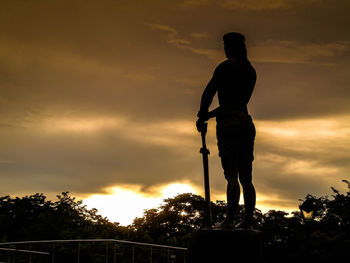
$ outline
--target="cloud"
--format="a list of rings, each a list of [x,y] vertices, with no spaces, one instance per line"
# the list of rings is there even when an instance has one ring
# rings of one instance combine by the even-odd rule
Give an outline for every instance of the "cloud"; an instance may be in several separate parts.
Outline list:
[[[131,1],[71,2],[63,0],[58,3],[37,1],[28,6],[5,0],[0,3],[0,137],[0,193],[7,194],[57,193],[66,190],[86,196],[93,193],[104,193],[109,186],[128,184],[143,193],[151,191],[153,185],[166,185],[176,181],[185,181],[202,189],[202,162],[199,150],[201,142],[194,125],[202,91],[219,61],[224,58],[221,35],[229,31],[243,32],[247,37],[248,53],[258,74],[257,84],[248,109],[256,121],[257,135],[254,168],[254,180],[262,206],[291,207],[307,193],[327,194],[331,185],[342,189],[341,179],[347,179],[350,170],[348,149],[350,84],[349,63],[349,30],[348,1],[301,1],[187,1],[187,8],[180,8],[178,2],[152,0],[135,3]],[[221,198],[225,195],[225,181],[216,147],[215,124],[212,120],[208,133],[212,194]]]
[[[116,117],[112,118],[108,117],[103,118],[99,117],[94,117],[92,118],[85,118],[81,119],[79,118],[75,119],[61,118],[51,118],[43,121],[43,123],[37,128],[43,131],[50,133],[59,133],[63,132],[70,133],[95,133],[102,130],[109,129],[114,129],[126,124],[126,119]]]
[[[270,119],[298,118],[303,115],[310,117],[320,116],[326,113],[331,114],[349,112],[347,101],[350,96],[347,82],[350,80],[345,60],[349,55],[350,41],[343,41],[323,42],[288,40],[266,40],[258,42],[248,43],[248,55],[257,71],[258,77],[256,88],[249,106],[251,111],[257,118]],[[214,63],[219,63],[223,58],[223,51],[212,48],[203,48],[204,43],[187,44],[183,41],[178,41],[174,39],[181,39],[177,30],[171,26],[157,25],[157,29],[167,33],[168,44],[180,50],[185,50],[203,57]],[[180,75],[176,81],[194,88],[186,89],[186,94],[196,94],[194,82],[187,79]],[[207,81],[212,73],[208,74]]]
[[[185,0],[181,2],[181,5],[184,7],[192,7],[203,6],[207,6],[211,4],[213,2],[210,0]]]
[[[278,121],[256,121],[257,132],[254,173],[254,177],[257,184],[257,189],[263,190],[261,194],[266,195],[270,192],[278,195],[283,199],[296,200],[303,197],[307,194],[317,194],[321,192],[325,193],[329,192],[330,186],[344,188],[340,180],[348,178],[349,162],[350,154],[347,149],[350,147],[349,137],[350,139],[350,115],[334,117]]]
[[[171,27],[166,25],[156,24],[149,23],[148,25],[153,28],[156,29],[163,31],[168,32],[171,37],[172,35],[172,37],[178,34],[178,33],[175,29]]]
[[[213,5],[217,5],[225,9],[236,9],[259,10],[283,9],[293,8],[302,5],[306,5],[315,3],[319,2],[316,0],[306,0],[304,1],[300,0],[294,1],[296,0],[247,0],[243,1],[239,0],[225,0],[221,1],[207,0],[186,0],[181,4],[185,7],[209,6]]]
[[[125,75],[128,78],[141,81],[147,81],[154,80],[155,78],[155,76],[151,74],[147,73],[137,72],[132,72],[134,73],[129,73]]]
[[[180,38],[178,38],[178,34],[177,30],[167,25],[155,24],[151,24],[153,23],[147,25],[155,29],[163,31],[167,33],[168,33],[167,36],[168,37],[167,42],[176,46],[180,48],[186,47],[191,44],[191,42],[187,40]]]
[[[189,178],[200,169],[200,165],[193,167],[193,156],[197,155],[196,145],[193,139],[194,125],[185,121],[143,124],[115,117],[61,119],[58,115],[57,118],[27,123],[26,128],[17,128],[10,136],[9,129],[1,129],[1,144],[7,152],[0,162],[0,173],[3,183],[0,192],[4,194],[32,191],[39,192],[45,191],[56,192],[67,190],[77,193],[94,193],[103,192],[103,189],[111,185],[126,184],[136,184],[150,187],[159,184],[171,183],[174,179],[181,180]],[[13,178],[25,184],[16,184]]]
[[[215,50],[216,49],[201,48],[193,47],[191,41],[182,38],[178,38],[178,34],[177,30],[169,26],[165,25],[154,24],[150,24],[151,27],[159,30],[167,32],[167,43],[171,44],[180,49],[188,50],[189,51],[195,54],[203,55],[213,61],[218,62],[222,60],[223,58],[223,51]],[[195,34],[195,38],[206,37],[206,35],[201,35]]]
[[[302,42],[286,40],[268,40],[249,47],[249,55],[253,62],[274,63],[320,63],[324,58],[335,57],[347,53],[350,49],[350,41],[338,41],[326,43],[322,43]],[[167,32],[167,43],[175,46],[178,48],[188,50],[196,54],[203,55],[215,62],[222,60],[224,55],[222,50],[194,47],[192,46],[192,42],[183,38],[178,38],[179,32],[174,28],[166,25],[156,24],[148,24],[153,28],[162,31]],[[190,35],[198,38],[207,37],[207,35],[198,34]],[[332,65],[328,62],[324,62],[325,64]]]
[[[285,9],[299,6],[300,5],[306,5],[315,3],[317,0],[283,0],[248,0],[244,1],[236,0],[225,0],[220,4],[223,8],[234,9],[242,9],[259,10],[280,9]]]
[[[252,114],[259,119],[270,119],[280,120],[306,118],[314,118],[328,116],[334,116],[338,114],[349,114],[350,112],[348,101],[350,97],[350,91],[347,84],[350,80],[349,75],[348,68],[345,63],[336,58],[328,60],[331,62],[339,61],[339,64],[331,66],[322,64],[312,63],[253,63],[256,68],[258,76],[257,80],[257,84],[250,103],[249,108]]]
[[[1,63],[6,64],[8,68],[14,71],[18,71],[27,69],[31,67],[40,65],[42,66],[51,68],[52,70],[63,69],[70,72],[79,73],[97,74],[102,72],[112,74],[117,74],[121,72],[121,68],[115,68],[112,64],[108,64],[103,61],[96,59],[94,59],[90,56],[83,56],[77,53],[61,48],[47,46],[45,47],[32,44],[23,45],[23,44],[16,41],[6,41],[2,40],[0,43],[0,51]]]
[[[4,194],[11,194],[43,191],[53,193],[68,190],[83,197],[92,193],[107,193],[105,189],[114,185],[127,185],[144,193],[151,192],[158,185],[166,185],[176,181],[184,181],[195,188],[202,189],[202,171],[201,158],[199,153],[200,139],[192,122],[187,120],[177,120],[142,123],[116,116],[102,117],[62,119],[58,117],[27,123],[25,129],[1,129],[1,144],[7,153],[0,161],[0,173],[3,183],[0,192]],[[257,129],[256,147],[253,176],[259,198],[259,205],[267,207],[271,206],[292,209],[298,199],[309,193],[314,194],[327,193],[331,185],[342,190],[341,180],[345,179],[350,168],[348,150],[350,146],[347,140],[350,136],[349,115],[340,117],[305,119],[282,121],[255,121]],[[217,154],[214,122],[210,122],[207,141],[211,152],[210,161],[211,184],[213,197],[222,198],[225,187],[225,183],[219,158]]]
[[[253,62],[285,63],[313,63],[323,61],[321,60],[325,58],[338,56],[344,54],[350,50],[350,41],[340,41],[328,43],[317,43],[290,41],[279,41],[269,40],[264,42],[257,45],[253,46],[249,49],[249,53],[252,58]]]
[[[206,33],[200,33],[194,32],[190,34],[191,36],[192,37],[196,39],[205,39],[209,38],[209,35]]]

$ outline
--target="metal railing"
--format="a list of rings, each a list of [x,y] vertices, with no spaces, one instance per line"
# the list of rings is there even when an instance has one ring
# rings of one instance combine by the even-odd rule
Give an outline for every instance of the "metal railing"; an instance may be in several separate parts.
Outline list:
[[[85,263],[91,262],[120,263],[178,263],[182,262],[186,263],[187,248],[163,245],[112,239],[76,239],[72,240],[50,240],[28,241],[6,242],[0,244],[0,263],[6,258],[7,263],[42,263],[58,263],[62,262],[66,263],[70,262]],[[5,251],[6,255],[1,253]]]

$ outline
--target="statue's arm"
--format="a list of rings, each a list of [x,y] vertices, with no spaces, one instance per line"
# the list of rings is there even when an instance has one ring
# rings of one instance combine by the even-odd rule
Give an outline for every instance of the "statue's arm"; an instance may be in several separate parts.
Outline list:
[[[217,87],[215,79],[215,73],[214,75],[207,85],[202,95],[201,100],[200,109],[198,113],[198,116],[200,119],[207,120],[211,117],[207,116],[209,115],[208,111],[210,106],[217,91]]]
[[[218,107],[213,110],[209,112],[208,113],[208,119],[216,117],[220,114],[220,107]]]

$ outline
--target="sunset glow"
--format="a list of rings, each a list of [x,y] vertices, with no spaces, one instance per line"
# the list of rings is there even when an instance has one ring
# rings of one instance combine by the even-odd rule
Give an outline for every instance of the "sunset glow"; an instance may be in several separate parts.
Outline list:
[[[144,211],[148,209],[158,208],[163,203],[164,199],[171,198],[183,193],[188,193],[204,195],[203,190],[188,183],[174,183],[172,184],[155,187],[146,192],[142,191],[140,186],[134,186],[128,185],[112,187],[105,190],[109,193],[92,195],[84,199],[84,203],[89,208],[97,208],[100,214],[113,222],[118,222],[122,225],[126,226],[131,224],[136,217],[142,217]],[[281,197],[271,195],[269,196],[258,193],[257,202],[257,208],[265,213],[272,209],[283,209],[284,211],[291,212],[296,210],[296,204],[282,199]],[[212,201],[219,200],[227,201],[225,195],[212,194]],[[243,204],[243,196],[241,193],[241,204]]]
[[[315,0],[239,0],[117,1],[111,0],[89,1],[0,1],[0,196],[23,196],[39,193],[46,194],[51,201],[64,190],[84,201],[90,208],[96,207],[101,215],[125,225],[129,224],[146,209],[158,207],[164,198],[172,197],[179,193],[190,192],[204,196],[202,157],[200,153],[201,137],[195,126],[201,95],[218,64],[225,59],[222,37],[226,32],[239,32],[245,35],[249,61],[257,71],[257,81],[248,108],[256,127],[256,136],[254,148],[253,180],[257,193],[257,208],[266,211],[270,209],[297,210],[300,199],[309,194],[320,196],[332,194],[330,187],[344,189],[343,179],[349,180],[350,170],[350,31],[349,1]],[[213,119],[208,122],[207,145],[210,151],[209,166],[212,201],[226,199],[226,184],[217,148],[216,123]],[[218,107],[218,99],[214,97],[212,109]]]
[[[153,187],[149,192],[143,193],[140,186],[120,186],[112,187],[107,190],[108,194],[93,195],[83,200],[85,205],[86,204],[88,208],[97,208],[100,214],[106,217],[113,222],[118,222],[122,225],[130,225],[136,217],[142,217],[143,213],[146,209],[156,208],[161,204],[164,199],[174,197],[179,194],[186,193],[191,193],[196,194],[197,192],[195,188],[189,184],[183,183],[172,183],[174,184],[165,185],[157,187]]]

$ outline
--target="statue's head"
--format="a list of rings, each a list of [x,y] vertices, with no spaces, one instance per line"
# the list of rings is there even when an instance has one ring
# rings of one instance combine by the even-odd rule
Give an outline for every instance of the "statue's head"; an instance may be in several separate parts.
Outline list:
[[[227,58],[231,58],[234,57],[241,60],[246,60],[247,58],[247,52],[245,44],[245,39],[244,35],[241,34],[236,32],[229,32],[223,36],[224,45],[225,53]]]

